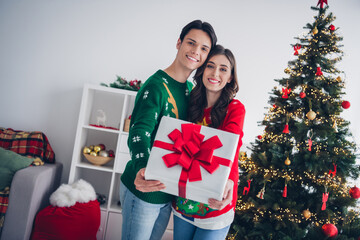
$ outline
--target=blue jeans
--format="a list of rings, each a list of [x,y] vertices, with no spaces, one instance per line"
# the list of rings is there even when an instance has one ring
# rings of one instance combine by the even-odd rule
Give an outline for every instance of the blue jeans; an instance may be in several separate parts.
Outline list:
[[[225,239],[229,230],[230,226],[230,225],[221,229],[217,230],[210,230],[199,228],[188,222],[174,215],[174,240],[204,240],[202,239],[210,240],[218,240]]]
[[[133,193],[129,191],[127,187],[121,182],[120,185],[120,200],[122,208],[123,223],[122,224],[122,240],[145,240],[149,239],[154,240],[160,240],[164,233],[168,224],[171,212],[171,203],[163,204],[154,204],[146,202],[136,197]]]

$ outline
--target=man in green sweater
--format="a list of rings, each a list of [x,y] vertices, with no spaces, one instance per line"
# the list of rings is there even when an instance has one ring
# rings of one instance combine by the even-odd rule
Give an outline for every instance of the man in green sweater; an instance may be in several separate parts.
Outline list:
[[[205,61],[211,48],[216,44],[217,38],[213,29],[209,23],[196,20],[186,25],[183,29],[177,42],[176,47],[178,51],[175,59],[171,65],[163,70],[159,70],[147,80],[137,94],[134,107],[131,118],[130,129],[128,139],[128,144],[130,151],[131,159],[128,163],[121,177],[120,194],[120,199],[122,207],[123,224],[122,225],[122,239],[137,239],[141,240],[152,239],[161,239],[162,236],[167,226],[171,211],[171,204],[172,196],[159,191],[165,188],[165,185],[159,181],[151,180],[145,180],[144,175],[145,169],[160,121],[163,116],[167,116],[187,120],[188,102],[192,85],[187,79],[193,71],[202,65]]]

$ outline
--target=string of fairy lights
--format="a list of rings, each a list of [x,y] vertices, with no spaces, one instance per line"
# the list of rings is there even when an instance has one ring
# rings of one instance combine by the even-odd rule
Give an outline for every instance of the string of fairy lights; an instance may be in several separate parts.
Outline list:
[[[307,222],[312,223],[316,226],[321,226],[327,223],[338,224],[339,222],[343,222],[346,224],[351,224],[354,220],[358,218],[360,214],[354,210],[350,210],[348,214],[345,216],[339,211],[335,212],[331,218],[331,219],[327,218],[325,219],[321,217],[316,213],[311,213],[310,216],[305,217],[302,213],[294,213],[291,209],[278,207],[276,210],[272,209],[265,209],[257,208],[253,213],[253,222],[259,222],[263,218],[268,217],[275,220],[280,221],[288,220],[288,221],[299,224],[303,222]],[[244,201],[240,195],[237,204],[236,211],[241,213],[242,212],[254,209],[255,205],[254,203]]]
[[[313,120],[303,118],[305,110],[305,107],[301,107],[292,112],[286,112],[285,108],[277,106],[272,106],[267,114],[265,115],[264,120],[269,122],[275,119],[279,119],[285,115],[289,118],[293,119],[294,121],[298,121],[303,120],[304,124],[308,126],[313,124]],[[282,143],[289,142],[293,144],[298,151],[301,148],[303,144],[307,145],[307,142],[303,143],[297,143],[293,137],[290,137],[286,134],[278,134],[271,132],[264,131],[261,141],[265,141],[267,143]],[[330,114],[329,117],[320,116],[318,111],[316,120],[317,124],[332,124],[333,128],[340,126],[345,122],[342,118],[334,114]],[[317,152],[324,150],[325,152],[328,147],[326,144],[319,142],[321,143],[315,143],[314,146]],[[346,149],[337,149],[336,152],[340,152],[347,155],[354,153],[344,150]],[[354,148],[356,147],[354,143],[349,143],[350,147]],[[317,96],[322,96],[319,91],[319,94],[313,93]],[[335,102],[335,100],[331,100],[331,104]],[[325,95],[329,98],[331,96]]]
[[[330,173],[325,172],[321,175],[315,175],[310,172],[304,171],[303,174],[297,174],[293,171],[288,169],[269,169],[257,166],[253,161],[245,156],[239,158],[240,167],[246,171],[256,174],[263,175],[265,179],[283,179],[287,181],[294,181],[309,187],[309,183],[316,184],[320,186],[326,186],[326,188],[332,189],[332,194],[336,197],[340,197],[347,198],[350,187],[349,187],[344,184],[341,184],[342,180],[340,176],[335,176],[331,177]],[[331,223],[336,224],[341,221],[346,221],[350,223],[360,216],[360,213],[352,210],[349,211],[354,213],[345,217],[341,212],[334,212],[330,220],[319,217],[317,213],[311,213],[311,217],[306,217],[301,213],[294,213],[291,209],[278,207],[275,209],[270,209],[256,208],[253,202],[243,199],[243,196],[239,196],[236,207],[236,211],[240,212],[251,210],[253,211],[253,222],[261,221],[261,218],[268,217],[280,221],[287,220],[294,223],[299,223],[306,221],[313,223],[317,226],[320,226],[326,223]]]
[[[348,192],[350,188],[342,184],[341,185],[342,179],[338,176],[331,177],[327,172],[324,172],[323,175],[315,175],[309,172],[305,171],[301,174],[296,173],[289,169],[272,169],[274,168],[269,169],[262,167],[256,165],[254,161],[246,157],[241,157],[239,161],[241,168],[248,172],[253,173],[257,175],[259,174],[264,176],[264,178],[269,179],[277,179],[282,178],[288,181],[292,181],[299,182],[308,186],[309,182],[322,186],[327,186],[331,188],[338,193],[339,197],[341,195],[346,198]]]

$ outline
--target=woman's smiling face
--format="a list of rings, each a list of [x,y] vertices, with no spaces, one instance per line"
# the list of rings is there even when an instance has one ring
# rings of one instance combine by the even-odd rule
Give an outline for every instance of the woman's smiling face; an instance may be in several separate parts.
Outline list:
[[[204,71],[202,80],[207,92],[218,93],[215,95],[220,95],[222,90],[225,86],[226,84],[231,82],[232,78],[232,67],[230,62],[226,56],[224,55],[216,55],[211,57],[207,63]]]

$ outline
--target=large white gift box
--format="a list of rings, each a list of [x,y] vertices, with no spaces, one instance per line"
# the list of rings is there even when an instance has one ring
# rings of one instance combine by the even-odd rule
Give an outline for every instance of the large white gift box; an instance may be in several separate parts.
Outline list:
[[[149,158],[145,173],[145,180],[160,180],[167,187],[161,191],[174,195],[179,196],[207,204],[210,197],[221,201],[226,183],[228,179],[233,161],[235,156],[239,138],[239,135],[212,128],[191,123],[186,121],[164,116],[161,120]]]

